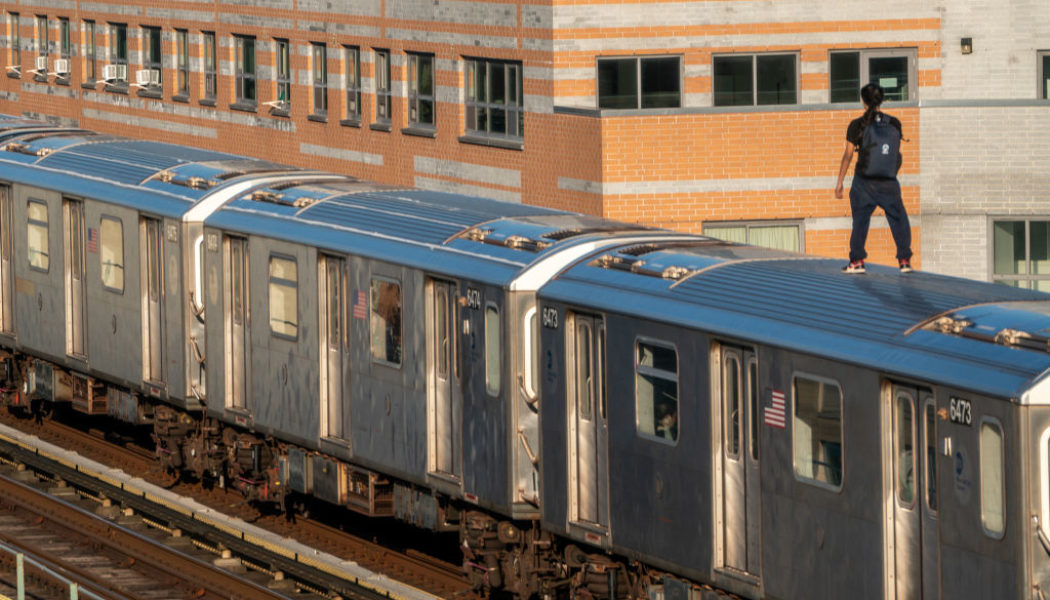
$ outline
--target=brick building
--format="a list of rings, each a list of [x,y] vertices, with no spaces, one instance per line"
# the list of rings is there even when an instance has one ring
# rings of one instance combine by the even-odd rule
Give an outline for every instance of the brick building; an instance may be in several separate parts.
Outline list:
[[[902,119],[907,139],[901,180],[915,235],[916,263],[929,270],[1028,285],[1050,275],[1050,143],[1044,133],[1050,123],[1050,12],[1034,0],[913,2],[694,0],[690,1],[520,0],[261,0],[257,2],[22,0],[4,3],[3,40],[7,77],[0,77],[0,111],[108,132],[233,151],[399,185],[447,190],[567,209],[827,255],[845,256],[850,226],[848,202],[832,197],[846,123],[860,113],[857,90],[867,80],[878,79],[891,95],[885,109]],[[892,263],[893,247],[884,219],[877,217],[868,243],[871,261]]]

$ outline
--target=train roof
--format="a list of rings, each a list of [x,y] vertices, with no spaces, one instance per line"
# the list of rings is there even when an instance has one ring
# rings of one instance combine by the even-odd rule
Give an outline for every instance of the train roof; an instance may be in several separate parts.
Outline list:
[[[724,338],[798,349],[806,353],[864,365],[916,379],[1024,401],[1024,393],[1050,369],[1050,294],[1001,285],[921,272],[903,274],[893,268],[869,264],[867,275],[841,274],[842,261],[819,258],[707,239],[675,244],[634,244],[591,255],[567,269],[541,291],[542,298],[709,331]]]

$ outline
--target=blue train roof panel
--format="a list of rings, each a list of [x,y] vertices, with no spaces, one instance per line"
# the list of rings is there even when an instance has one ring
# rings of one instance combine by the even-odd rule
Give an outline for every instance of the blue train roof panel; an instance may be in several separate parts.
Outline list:
[[[649,264],[629,269],[612,262],[624,252],[588,257],[560,275],[541,295],[556,300],[708,330],[728,337],[799,348],[817,355],[823,355],[947,382],[962,382],[990,393],[1010,395],[1050,367],[1050,294],[922,272],[902,274],[896,269],[870,264],[867,275],[841,274],[841,261],[806,257],[768,250],[757,251],[765,258],[740,258],[756,251],[734,244],[697,245],[682,251],[658,248],[634,257]]]

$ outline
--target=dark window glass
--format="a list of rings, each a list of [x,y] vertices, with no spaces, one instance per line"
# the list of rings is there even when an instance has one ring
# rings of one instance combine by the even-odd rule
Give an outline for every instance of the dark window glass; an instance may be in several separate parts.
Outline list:
[[[1041,98],[1046,99],[1050,99],[1050,54],[1045,54],[1041,56],[1041,77],[1042,81],[1040,87]]]
[[[908,57],[901,56],[899,57],[873,57],[869,59],[869,81],[880,84],[885,92],[885,101],[905,101],[909,99],[908,65]]]
[[[391,119],[391,94],[390,79],[391,75],[389,51],[383,50],[375,50],[375,74],[376,96],[376,121],[382,123],[389,123]]]
[[[256,73],[255,38],[246,36],[236,36],[236,62],[237,102],[255,104],[257,98],[256,93]]]
[[[434,55],[409,55],[409,120],[411,124],[434,125],[435,121],[434,68]]]
[[[784,104],[797,104],[796,56],[791,55],[756,56],[756,71],[757,95],[756,104],[761,105]]]
[[[616,60],[598,60],[598,108],[623,109],[636,108],[638,104],[637,93],[638,86],[637,75],[637,59],[618,59]]]
[[[856,102],[860,100],[859,94],[860,86],[860,54],[856,52],[831,53],[829,57],[830,81],[830,102]]]
[[[641,59],[641,108],[653,108],[680,107],[681,92],[680,59],[676,57],[663,57]]]
[[[740,106],[753,104],[753,56],[727,56],[714,58],[714,106]]]
[[[523,104],[521,80],[521,63],[494,61],[480,59],[468,61],[466,77],[467,89],[466,114],[466,129],[473,134],[520,138],[523,134]]]

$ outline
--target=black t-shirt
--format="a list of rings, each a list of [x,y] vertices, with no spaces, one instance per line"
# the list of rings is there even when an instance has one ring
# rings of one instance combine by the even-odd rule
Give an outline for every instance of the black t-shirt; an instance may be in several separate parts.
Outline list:
[[[867,166],[869,158],[866,152],[862,152],[860,147],[863,139],[864,128],[863,121],[863,117],[859,117],[851,121],[847,129],[846,137],[847,141],[853,144],[858,153],[858,155],[855,172],[863,174]],[[903,140],[902,124],[896,117],[883,113],[879,113],[883,118],[887,118],[890,124],[896,127],[901,134]],[[901,167],[902,158],[898,154],[898,169]]]

